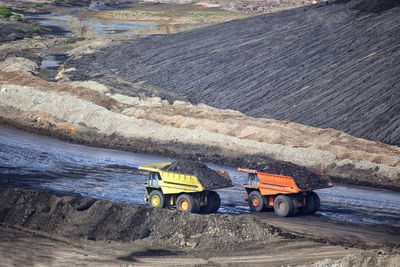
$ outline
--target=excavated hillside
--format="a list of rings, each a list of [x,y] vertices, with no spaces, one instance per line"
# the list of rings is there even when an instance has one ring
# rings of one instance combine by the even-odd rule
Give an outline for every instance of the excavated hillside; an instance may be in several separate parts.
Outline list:
[[[111,87],[114,92],[134,96],[143,93],[137,86],[158,89],[146,93],[160,96],[166,99],[182,99],[197,103],[205,103],[214,107],[238,110],[247,115],[285,120],[322,128],[333,128],[364,139],[381,141],[393,145],[400,145],[400,27],[400,9],[397,1],[364,0],[360,1],[337,1],[234,21],[168,36],[155,36],[113,44],[93,54],[81,55],[70,59],[63,68],[71,80],[96,80]]]

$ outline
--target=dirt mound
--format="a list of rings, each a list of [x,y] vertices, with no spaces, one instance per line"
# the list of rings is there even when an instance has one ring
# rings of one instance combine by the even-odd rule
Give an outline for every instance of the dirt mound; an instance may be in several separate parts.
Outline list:
[[[300,189],[320,188],[329,187],[329,182],[321,176],[310,170],[304,167],[287,162],[275,162],[271,161],[271,162],[265,164],[261,163],[251,166],[252,169],[255,169],[260,172],[264,172],[274,174],[291,177],[295,180],[296,184]]]
[[[0,222],[9,225],[20,226],[64,237],[73,240],[85,239],[94,240],[105,240],[125,242],[140,242],[150,244],[157,244],[169,247],[188,249],[214,249],[218,251],[226,251],[248,246],[252,242],[266,243],[272,240],[280,240],[279,236],[273,234],[274,230],[270,227],[258,222],[253,218],[246,216],[237,216],[216,214],[210,215],[199,215],[179,212],[174,210],[156,209],[150,207],[125,205],[103,200],[83,199],[74,196],[58,197],[48,192],[22,189],[15,189],[0,187]]]
[[[163,170],[173,172],[184,174],[188,174],[196,176],[204,188],[204,189],[209,190],[224,187],[228,187],[233,186],[232,180],[228,179],[222,175],[218,172],[207,167],[207,165],[199,161],[181,160],[177,160],[171,164],[164,167]]]
[[[365,12],[378,13],[383,12],[392,8],[400,6],[400,1],[398,0],[362,0],[353,7],[363,12]]]
[[[121,104],[115,100],[110,97],[91,89],[83,87],[76,87],[65,84],[57,84],[53,82],[48,82],[39,78],[40,77],[35,77],[18,72],[4,72],[0,71],[0,84],[17,84],[21,86],[34,86],[38,89],[45,92],[58,92],[64,95],[67,94],[82,99],[86,100],[93,103],[97,105],[113,111],[119,111]]]
[[[68,73],[73,80],[93,79],[118,88],[118,93],[134,96],[135,92],[131,85],[138,82],[160,88],[155,94],[179,96],[194,103],[205,103],[214,107],[238,110],[250,116],[285,120],[322,128],[333,128],[369,140],[376,140],[395,145],[400,145],[400,99],[398,90],[400,66],[397,62],[399,54],[397,45],[400,41],[399,27],[400,21],[399,11],[395,8],[382,14],[365,18],[354,12],[349,12],[353,2],[330,4],[318,8],[298,9],[233,21],[200,29],[167,36],[155,36],[115,43],[94,54],[78,56],[67,61],[64,68],[74,70]]]

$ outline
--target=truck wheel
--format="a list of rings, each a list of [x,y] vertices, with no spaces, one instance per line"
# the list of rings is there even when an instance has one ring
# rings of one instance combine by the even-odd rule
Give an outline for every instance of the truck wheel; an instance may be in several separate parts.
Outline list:
[[[183,194],[179,196],[176,201],[176,206],[177,210],[181,211],[190,212],[194,212],[195,210],[195,204],[194,200],[192,196],[187,194]]]
[[[194,206],[192,212],[193,213],[199,213],[200,211],[200,201],[198,197],[194,196],[193,197],[194,202]]]
[[[206,213],[206,214],[215,212],[219,209],[221,202],[221,201],[220,197],[218,193],[214,191],[210,191],[207,196],[207,205],[202,207],[201,210],[202,213]]]
[[[297,215],[295,214],[299,213],[298,200],[298,198],[294,196],[290,196],[291,202],[292,200],[293,208],[292,216]]]
[[[164,208],[166,205],[165,197],[164,197],[163,193],[158,190],[154,190],[149,194],[149,198],[148,202],[151,207],[158,208]]]
[[[300,209],[301,213],[306,214],[311,214],[315,212],[316,210],[314,211],[316,205],[315,204],[315,198],[313,194],[311,193],[310,193],[305,197],[306,199],[306,201],[305,206],[301,207]]]
[[[314,207],[312,211],[311,210],[311,214],[312,214],[319,210],[320,208],[320,199],[317,193],[313,192],[311,192],[312,197],[313,195],[314,201]]]
[[[254,211],[260,212],[264,210],[265,206],[264,204],[263,197],[260,192],[255,190],[256,191],[252,191],[248,196],[248,204],[251,210]]]
[[[277,215],[285,217],[291,216],[293,213],[294,208],[293,207],[293,203],[291,198],[285,195],[278,195],[274,200],[274,210]]]

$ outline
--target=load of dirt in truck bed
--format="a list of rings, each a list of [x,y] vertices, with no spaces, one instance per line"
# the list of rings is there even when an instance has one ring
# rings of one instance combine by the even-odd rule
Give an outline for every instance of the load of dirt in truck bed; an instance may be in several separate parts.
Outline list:
[[[205,164],[199,161],[182,160],[178,160],[163,168],[163,170],[167,171],[193,175],[197,177],[199,181],[202,185],[205,190],[208,190],[220,188],[233,186],[233,183],[231,179],[223,175],[216,171],[211,169]]]
[[[329,180],[304,167],[287,162],[276,162],[272,161],[267,163],[263,163],[252,166],[252,168],[258,170],[256,171],[262,172],[279,175],[292,177],[299,188],[300,189],[320,188],[324,188],[329,186]]]

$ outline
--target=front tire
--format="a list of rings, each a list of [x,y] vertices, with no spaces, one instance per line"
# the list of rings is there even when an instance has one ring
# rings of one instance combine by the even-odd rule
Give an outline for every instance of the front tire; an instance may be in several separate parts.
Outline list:
[[[151,207],[156,208],[163,208],[167,205],[166,204],[165,198],[162,192],[158,190],[154,190],[150,193],[148,202]]]
[[[187,194],[183,194],[179,196],[176,201],[176,209],[180,211],[189,212],[195,212],[196,210],[196,204],[192,196]]]
[[[253,191],[249,194],[248,199],[248,204],[251,210],[254,211],[260,212],[264,210],[265,206],[264,204],[263,197],[259,191]]]
[[[279,216],[286,217],[288,217],[292,215],[294,211],[293,203],[291,198],[285,195],[278,195],[274,200],[274,209],[275,213]]]

